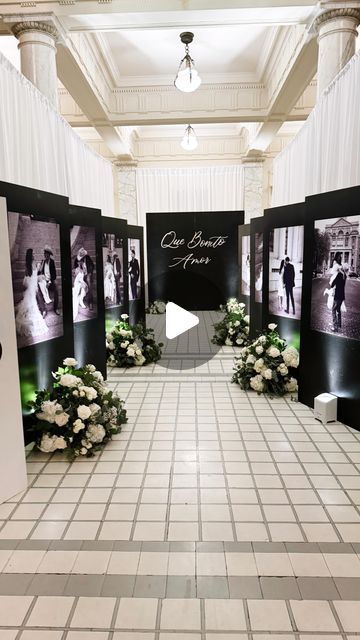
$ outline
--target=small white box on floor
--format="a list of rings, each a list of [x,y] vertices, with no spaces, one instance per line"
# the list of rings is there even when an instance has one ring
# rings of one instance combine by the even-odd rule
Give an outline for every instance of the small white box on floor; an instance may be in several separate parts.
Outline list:
[[[325,424],[329,422],[336,421],[337,417],[337,396],[333,395],[329,393],[323,393],[314,398],[314,417],[318,420]]]

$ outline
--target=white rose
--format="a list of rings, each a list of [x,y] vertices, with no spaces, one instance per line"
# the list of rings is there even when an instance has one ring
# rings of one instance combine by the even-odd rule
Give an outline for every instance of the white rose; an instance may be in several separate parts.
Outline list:
[[[80,405],[77,410],[78,417],[83,420],[85,420],[89,418],[91,414],[91,411],[89,407],[85,405]]]
[[[257,373],[260,373],[264,365],[264,360],[261,358],[259,358],[259,359],[255,361],[254,368]]]
[[[243,347],[241,350],[241,354],[244,358],[247,355],[248,351],[247,347]]]
[[[58,414],[55,417],[55,423],[60,427],[61,427],[65,426],[68,422],[70,415],[65,412]]]
[[[249,315],[245,315],[244,318],[244,322],[245,320],[246,324],[249,324],[250,318],[250,316]]]
[[[236,340],[236,344],[241,345],[243,342],[243,338],[238,337]]]
[[[281,363],[277,368],[277,371],[283,376],[287,375],[288,373],[288,369],[285,363]]]
[[[240,323],[237,319],[234,324],[235,328],[236,327],[240,326]]]
[[[145,357],[141,354],[142,355],[136,355],[134,361],[136,366],[141,366],[143,365],[145,361]]]
[[[102,425],[98,424],[93,424],[88,427],[88,428],[86,432],[86,436],[88,439],[90,443],[98,443],[102,442],[106,434],[105,428]]]
[[[47,453],[51,453],[55,451],[56,449],[55,442],[57,438],[56,436],[49,436],[49,434],[44,434],[41,439],[41,441],[38,447],[42,452]]]
[[[226,346],[233,346],[232,343],[232,342],[230,338],[226,338],[225,343]]]
[[[267,339],[266,336],[262,335],[258,338],[258,342],[262,344],[264,344],[265,343]]]
[[[87,449],[93,448],[92,447],[92,443],[88,440],[84,438],[84,439],[81,440],[81,444]]]
[[[262,392],[264,389],[264,384],[261,375],[256,375],[250,379],[250,385],[254,390],[258,392]]]
[[[96,390],[92,387],[83,386],[79,388],[80,392],[80,395],[82,395],[82,391],[86,396],[89,401],[90,401],[94,400],[97,396],[98,395]]]
[[[88,450],[86,449],[88,448],[82,447],[79,452],[82,455],[87,455]]]
[[[124,349],[128,346],[128,342],[121,342],[120,345],[120,347]]]
[[[60,377],[60,378],[59,382],[62,386],[71,388],[72,387],[77,387],[81,382],[80,378],[71,374],[65,374]]]
[[[129,357],[134,357],[135,355],[135,349],[131,346],[129,346],[127,350],[127,352],[126,352]]]
[[[94,403],[93,403],[89,405],[89,409],[90,409],[92,417],[94,415],[101,410],[101,408],[98,404]]]
[[[275,358],[279,356],[280,356],[280,351],[277,347],[273,346],[272,346],[267,349],[267,353],[270,357]]]
[[[272,373],[271,369],[267,368],[265,368],[262,372],[262,376],[266,379],[270,380],[272,377]]]
[[[111,333],[106,333],[106,339],[108,342],[112,341],[113,338],[113,334]],[[88,365],[89,370],[90,370],[90,366],[93,366],[95,365]],[[95,367],[94,367],[94,369],[95,371]]]
[[[123,329],[122,328],[119,332],[122,337],[126,336],[127,335],[127,331]]]
[[[97,382],[103,382],[104,379],[102,373],[100,371],[96,370],[93,372],[93,376]]]
[[[254,355],[250,354],[249,354],[246,360],[246,364],[254,364],[256,361],[256,359]]]
[[[79,395],[79,394],[78,390],[74,390],[72,393],[75,397]]]
[[[108,346],[109,350],[114,350],[115,348],[114,342],[112,341],[108,343]]]
[[[285,386],[288,392],[292,392],[297,391],[298,387],[297,381],[295,378],[291,377],[289,381],[285,384]]]
[[[135,352],[137,356],[143,355],[142,354],[142,353],[141,349],[136,349],[136,352]]]
[[[128,319],[130,317],[126,314],[122,314],[121,317],[121,319],[125,320],[124,321]]]
[[[282,353],[282,355],[284,362],[288,367],[292,367],[297,368],[299,363],[299,354],[297,350],[293,347],[287,347]]]
[[[256,353],[260,355],[261,354],[262,354],[264,350],[262,346],[260,345],[258,345],[255,349]]]
[[[78,363],[76,359],[72,358],[66,358],[63,360],[63,364],[66,366],[71,367],[75,367]]]
[[[239,306],[241,309],[245,308],[246,304],[245,306],[245,303],[241,302],[240,301]]]
[[[54,444],[55,444],[55,448],[58,449],[62,450],[68,447],[66,441],[63,436],[59,436],[61,437],[57,437]]]
[[[277,328],[277,324],[273,323],[269,323],[271,324],[268,324],[268,328],[272,331],[273,331]]]
[[[249,328],[247,325],[244,329],[244,333],[248,335],[249,333]]]
[[[73,429],[74,433],[78,433],[83,429],[85,428],[85,424],[79,419],[76,419],[73,424]]]

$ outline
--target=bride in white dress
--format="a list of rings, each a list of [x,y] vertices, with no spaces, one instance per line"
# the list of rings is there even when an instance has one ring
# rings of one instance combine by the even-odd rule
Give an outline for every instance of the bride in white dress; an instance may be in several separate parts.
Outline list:
[[[115,302],[116,290],[116,286],[113,265],[112,266],[110,255],[109,255],[105,264],[104,271],[104,294],[105,300],[109,299],[111,303]]]
[[[84,278],[84,273],[80,265],[75,268],[74,274],[74,280],[72,292],[73,304],[73,320],[76,320],[79,312],[79,308],[86,308],[84,301],[88,288]]]
[[[29,248],[26,252],[26,273],[23,280],[24,292],[23,299],[15,306],[15,314],[16,330],[19,336],[32,337],[37,337],[46,334],[49,329],[39,309],[37,301],[38,285],[38,271],[37,266],[33,258],[33,250]]]

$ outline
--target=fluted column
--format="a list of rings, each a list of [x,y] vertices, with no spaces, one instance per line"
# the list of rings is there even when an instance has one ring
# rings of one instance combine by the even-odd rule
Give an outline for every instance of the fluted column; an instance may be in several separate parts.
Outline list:
[[[258,217],[263,215],[263,194],[264,172],[264,160],[260,157],[247,157],[242,160],[244,172],[244,200],[245,222],[246,224],[253,218]]]
[[[347,7],[347,8],[326,10],[317,17],[314,25],[318,32],[319,51],[318,56],[317,85],[317,95],[320,96],[324,90],[347,63],[355,53],[355,46],[357,34],[357,28],[360,22],[360,9]]]
[[[56,46],[57,32],[55,28],[51,23],[32,21],[25,21],[15,24],[12,28],[12,32],[19,41],[19,45],[21,60],[21,71],[51,102],[58,109],[58,84],[56,62]]]

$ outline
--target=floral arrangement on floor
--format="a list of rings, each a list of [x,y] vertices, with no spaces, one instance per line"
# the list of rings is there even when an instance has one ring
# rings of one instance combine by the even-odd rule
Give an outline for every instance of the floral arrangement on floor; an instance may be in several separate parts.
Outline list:
[[[272,396],[280,396],[298,391],[297,379],[292,375],[299,363],[299,355],[297,350],[293,347],[286,345],[286,341],[281,338],[277,330],[277,324],[268,324],[268,330],[248,345],[242,348],[240,357],[235,358],[232,382],[238,383],[244,390],[254,389],[258,394],[267,393]]]
[[[106,342],[108,361],[110,365],[121,367],[143,366],[152,363],[157,362],[161,357],[163,344],[155,341],[153,329],[147,329],[141,324],[130,326],[128,320],[128,314],[122,314],[120,319],[106,335]]]
[[[52,453],[57,450],[65,450],[70,460],[80,456],[91,457],[109,441],[113,435],[121,431],[121,425],[127,421],[126,411],[123,407],[123,401],[113,392],[107,386],[101,373],[91,364],[77,369],[77,361],[73,358],[67,358],[63,361],[63,365],[53,374],[54,380],[53,387],[37,392],[35,400],[29,403],[34,410],[34,421],[31,428],[31,432],[37,447],[44,453]]]
[[[235,346],[242,346],[248,343],[249,325],[249,317],[245,312],[245,304],[239,301],[235,298],[230,298],[226,304],[221,306],[220,310],[225,313],[224,318],[219,322],[214,324],[215,334],[212,340],[213,343],[218,345]]]
[[[146,313],[148,314],[152,314],[156,315],[163,314],[166,312],[166,303],[161,300],[156,300],[146,308]]]

